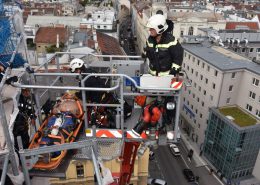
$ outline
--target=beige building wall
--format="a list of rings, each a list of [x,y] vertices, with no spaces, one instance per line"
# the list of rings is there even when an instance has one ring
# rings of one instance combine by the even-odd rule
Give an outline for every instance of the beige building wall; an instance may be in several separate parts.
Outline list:
[[[180,39],[181,35],[181,30],[183,33],[183,35],[188,35],[189,29],[191,27],[193,27],[193,35],[200,35],[199,28],[212,28],[217,30],[221,29],[225,29],[226,24],[227,23],[223,21],[217,22],[208,22],[207,19],[192,17],[191,17],[186,19],[182,18],[178,18],[177,21],[174,21],[174,26],[173,35],[178,39]]]
[[[138,47],[137,52],[140,52],[137,54],[141,54],[143,51],[144,46],[145,48],[147,37],[148,39],[149,34],[148,29],[145,27],[148,20],[150,16],[149,17],[150,11],[148,10],[144,10],[141,16],[133,6],[133,15],[131,15],[135,17],[135,22],[132,24],[135,24],[135,28],[134,33],[136,37],[136,42]]]
[[[183,127],[187,124],[190,128],[190,136],[194,142],[197,142],[199,146],[204,141],[205,135],[205,131],[207,127],[208,113],[209,107],[219,107],[233,105],[237,105],[239,106],[253,115],[257,118],[256,112],[260,110],[260,84],[257,86],[252,84],[254,78],[260,80],[260,76],[245,69],[222,71],[201,58],[192,54],[185,50],[182,68],[185,70],[191,82],[191,87],[184,87],[181,99],[180,121]],[[230,57],[240,59],[246,59],[236,54],[233,54],[226,50],[226,53],[224,51],[221,53],[226,54]],[[194,118],[184,107],[184,105],[190,109],[195,114]],[[254,93],[256,98],[250,97],[250,91]],[[248,110],[248,105],[252,106],[252,111]],[[212,47],[212,49],[220,49],[218,48]],[[260,117],[260,112],[259,114],[258,120]]]
[[[52,44],[44,43],[36,43],[36,52],[39,53],[46,53],[46,47],[50,47]]]
[[[50,180],[50,184],[53,185],[69,185],[73,184],[78,185],[95,185],[94,178],[94,169],[93,162],[90,160],[71,160],[69,165],[66,171],[66,178],[51,178]],[[130,184],[137,185],[147,185],[148,170],[149,160],[149,149],[147,149],[143,156],[137,156],[135,162],[134,166],[134,170],[130,181]],[[121,163],[122,161],[118,159],[114,159],[114,160],[107,161],[103,161],[103,163],[105,167],[110,169],[111,173],[119,174],[121,169]],[[77,166],[81,166],[82,164],[83,168],[83,172],[81,172],[85,175],[80,175],[77,171]]]
[[[243,77],[239,83],[244,85],[240,85],[240,88],[238,93],[237,104],[245,110],[256,117],[256,118],[260,119],[260,113],[259,114],[258,116],[256,115],[257,111],[260,112],[260,81],[260,75],[258,75],[249,71],[245,70],[243,76]],[[255,79],[259,80],[259,85],[257,86],[253,84],[253,79]],[[256,96],[252,97],[252,94],[250,98],[250,90],[253,94],[254,92]],[[248,105],[252,106],[252,110],[250,110],[247,108],[247,104]]]
[[[190,130],[190,135],[193,140],[199,144],[200,144],[204,141],[205,133],[207,126],[208,112],[208,108],[213,106],[217,106],[222,83],[223,73],[219,72],[215,67],[211,65],[202,59],[186,51],[185,51],[184,55],[183,64],[183,68],[186,72],[188,76],[191,81],[191,87],[184,87],[181,100],[181,116],[182,122],[185,122],[191,126],[194,130]],[[189,113],[186,113],[186,111],[183,107],[183,103],[184,104],[191,109],[190,110],[195,114],[195,117],[191,117]],[[215,75],[215,71],[218,71],[217,77]]]

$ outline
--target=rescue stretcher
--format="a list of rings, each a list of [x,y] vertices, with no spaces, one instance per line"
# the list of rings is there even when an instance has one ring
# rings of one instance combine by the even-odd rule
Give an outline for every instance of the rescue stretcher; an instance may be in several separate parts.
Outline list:
[[[79,132],[83,122],[83,114],[84,116],[82,105],[80,101],[77,97],[73,95],[65,94],[55,105],[50,115],[45,120],[36,133],[33,137],[28,149],[32,149],[47,146],[53,145],[57,145],[74,142]],[[62,160],[65,156],[68,151],[64,150],[59,152],[47,153],[39,156],[37,163],[32,168],[39,169],[55,169],[60,164]]]

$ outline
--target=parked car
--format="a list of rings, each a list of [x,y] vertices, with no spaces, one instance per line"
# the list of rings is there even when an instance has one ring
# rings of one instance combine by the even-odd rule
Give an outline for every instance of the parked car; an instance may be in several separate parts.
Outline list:
[[[194,174],[191,169],[185,169],[184,168],[183,173],[185,177],[188,181],[189,182],[194,182],[195,181],[195,177]]]
[[[165,180],[159,179],[149,178],[147,182],[148,185],[167,185],[167,182]]]
[[[171,151],[174,156],[180,156],[180,151],[178,147],[174,144],[169,144],[169,147]]]

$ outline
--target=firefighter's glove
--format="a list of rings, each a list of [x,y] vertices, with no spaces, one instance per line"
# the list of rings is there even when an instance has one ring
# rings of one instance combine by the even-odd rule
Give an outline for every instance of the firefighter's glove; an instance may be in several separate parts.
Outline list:
[[[143,59],[146,59],[147,57],[145,53],[142,53],[141,56]]]
[[[177,74],[178,76],[181,70],[180,66],[179,68],[177,68],[173,67],[170,72],[170,74],[176,76]]]
[[[18,81],[18,77],[16,76],[12,76],[14,77],[11,77],[6,80],[6,84],[10,85],[12,82],[17,82]]]

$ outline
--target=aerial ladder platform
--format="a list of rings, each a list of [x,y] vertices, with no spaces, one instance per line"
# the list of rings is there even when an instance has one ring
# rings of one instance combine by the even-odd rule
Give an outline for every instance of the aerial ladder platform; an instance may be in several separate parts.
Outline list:
[[[99,184],[103,185],[103,181],[98,160],[98,158],[109,158],[109,156],[100,156],[99,144],[108,142],[112,143],[117,147],[114,151],[114,156],[118,157],[122,162],[118,181],[113,184],[124,185],[130,182],[136,157],[141,145],[151,139],[148,133],[145,128],[141,133],[136,132],[133,128],[126,128],[124,117],[124,101],[114,104],[96,104],[87,102],[84,91],[93,91],[116,92],[120,101],[129,96],[133,100],[135,96],[141,95],[159,97],[174,97],[176,114],[179,115],[181,88],[183,84],[183,79],[172,76],[167,76],[163,78],[146,75],[140,76],[144,62],[140,60],[129,60],[129,56],[123,56],[93,55],[92,57],[102,58],[95,64],[86,62],[86,65],[92,67],[98,66],[107,67],[111,73],[101,73],[87,74],[82,81],[81,88],[77,85],[63,85],[64,81],[68,78],[79,76],[81,78],[80,74],[73,74],[64,72],[60,72],[60,65],[56,55],[65,54],[71,54],[68,52],[55,53],[51,58],[46,59],[45,63],[34,69],[34,73],[30,74],[32,84],[28,85],[17,83],[11,84],[16,88],[30,88],[34,93],[35,98],[38,123],[41,123],[42,119],[41,110],[42,104],[46,101],[46,97],[50,97],[53,90],[56,95],[69,90],[82,91],[82,103],[84,111],[84,130],[85,135],[75,142],[62,144],[58,147],[54,146],[47,146],[34,149],[23,149],[20,144],[20,149],[19,153],[26,184],[30,185],[30,171],[39,158],[38,156],[45,153],[55,152],[65,150],[71,150],[75,149],[89,151],[87,158],[93,161],[95,173]],[[89,125],[88,108],[94,106],[102,106],[113,107],[117,110],[115,129],[108,129],[96,128]],[[84,81],[92,76],[98,76],[102,78],[109,78],[111,83],[111,87],[101,88],[94,88],[84,87]],[[56,63],[57,72],[48,72],[48,63],[54,59]],[[37,84],[37,77],[46,80],[46,83]],[[164,80],[166,86],[161,85],[157,86],[155,82]],[[178,124],[175,124],[173,130],[178,131]],[[176,123],[180,122],[177,115],[174,121]],[[103,58],[110,58],[110,61],[102,61]],[[175,134],[174,141],[177,142],[177,134]],[[128,70],[124,69],[128,66]],[[20,138],[19,143],[21,143]]]

